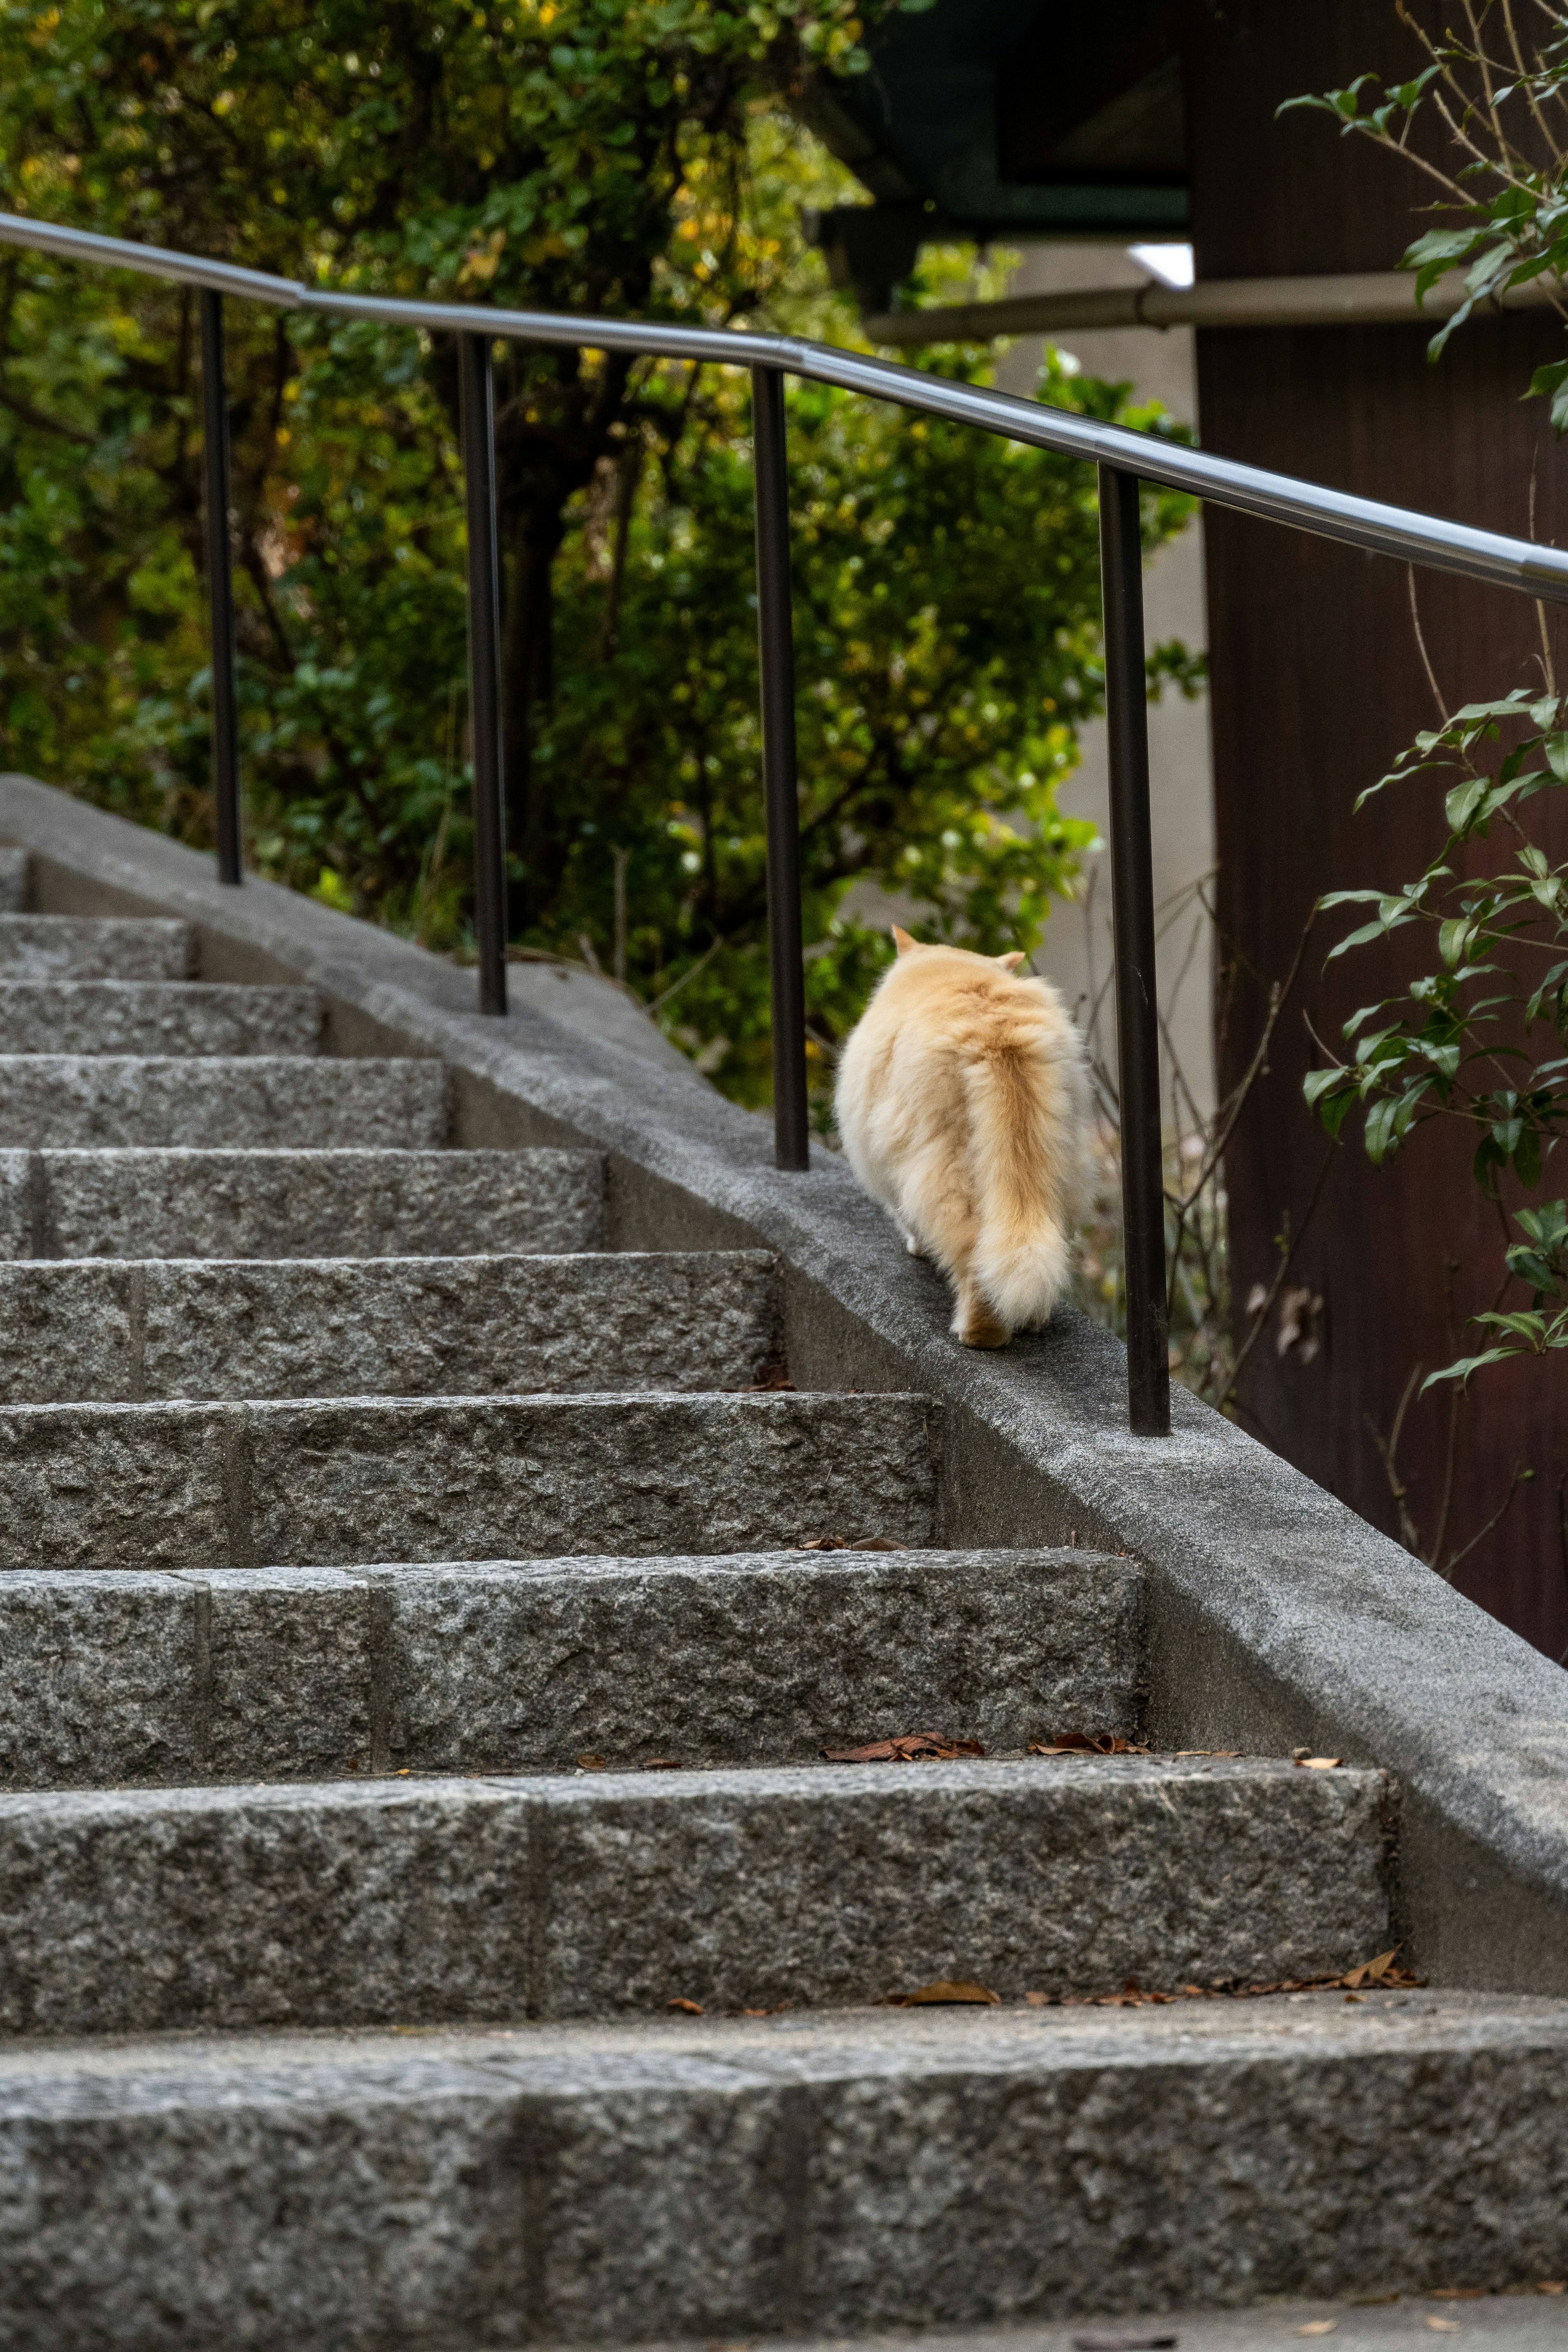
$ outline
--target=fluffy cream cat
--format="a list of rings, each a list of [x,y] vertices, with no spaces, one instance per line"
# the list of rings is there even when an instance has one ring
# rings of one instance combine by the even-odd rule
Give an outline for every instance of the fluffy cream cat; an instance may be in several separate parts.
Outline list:
[[[894,925],[898,954],[844,1049],[837,1079],[837,1120],[847,1154],[861,1186],[894,1217],[911,1253],[929,1256],[942,1269],[956,1293],[952,1332],[968,1346],[1001,1347],[1017,1328],[1043,1325],[1068,1280],[1071,1233],[1085,1206],[1089,1181],[1088,1081],[1079,1035],[1054,986],[1039,978],[1015,976],[1022,953],[986,958],[963,950],[920,944]]]

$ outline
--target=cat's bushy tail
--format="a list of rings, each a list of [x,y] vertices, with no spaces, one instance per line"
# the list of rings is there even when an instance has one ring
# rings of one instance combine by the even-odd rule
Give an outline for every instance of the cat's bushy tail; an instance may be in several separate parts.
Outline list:
[[[971,1270],[976,1286],[1011,1328],[1044,1323],[1069,1282],[1072,1227],[1080,1213],[1085,1184],[1085,1074],[1075,1043],[1048,1056],[1035,1024],[1021,1021],[1012,1034],[993,1040],[963,1066],[964,1090],[969,1111],[971,1169],[980,1225]]]

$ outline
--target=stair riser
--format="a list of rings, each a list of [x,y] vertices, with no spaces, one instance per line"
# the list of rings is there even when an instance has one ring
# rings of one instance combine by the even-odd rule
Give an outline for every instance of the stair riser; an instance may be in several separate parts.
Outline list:
[[[314,1055],[319,1048],[323,1013],[322,1002],[313,990],[191,983],[77,982],[15,984],[0,982],[0,1048],[5,1055],[169,1055],[211,1056]]]
[[[674,1997],[717,2008],[857,2005],[942,1978],[976,1980],[1015,2001],[1028,1989],[1086,1991],[1282,1978],[1342,1970],[1388,1946],[1386,1789],[1376,1773],[1303,1774],[1281,1766],[1029,1761],[1010,1764],[444,1781],[0,1798],[0,2032],[73,2034],[659,2014]]]
[[[346,1263],[0,1266],[0,1402],[438,1395],[742,1388],[761,1381],[778,1354],[774,1263],[763,1254],[714,1254]]]
[[[30,860],[28,853],[21,849],[0,849],[0,915],[22,914],[26,909],[30,896]]]
[[[298,1259],[592,1251],[605,1244],[604,1175],[599,1154],[570,1151],[108,1150],[0,1151],[0,1259]]]
[[[184,1147],[203,1149],[277,1147],[431,1149],[445,1143],[447,1125],[447,1074],[434,1060],[374,1061],[260,1056],[200,1060],[39,1055],[0,1056],[0,1148]]]
[[[825,1535],[877,1533],[917,1546],[933,1539],[936,1412],[923,1398],[780,1396],[647,1399],[12,1407],[0,1417],[0,1568],[157,1569],[502,1559],[613,1551],[628,1557],[771,1549]]]
[[[76,1573],[0,1576],[0,1781],[16,1788],[340,1775],[364,1769],[563,1770],[590,1750],[622,1767],[669,1753],[687,1765],[813,1761],[824,1744],[855,1744],[919,1728],[949,1729],[1005,1753],[1067,1727],[1133,1737],[1142,1717],[1143,1583],[1131,1563],[1023,1554],[908,1554],[729,1561],[582,1562],[563,1570],[268,1570],[192,1577]]]
[[[575,2091],[507,2059],[468,2068],[410,2057],[363,2088],[323,2064],[303,2079],[236,2080],[225,2103],[191,2104],[153,2084],[106,2083],[88,2100],[22,2100],[0,2130],[16,2188],[18,2237],[0,2273],[0,2328],[10,2352],[365,2351],[813,2334],[1247,2302],[1273,2294],[1351,2295],[1447,2283],[1502,2286],[1568,2269],[1568,2057],[1560,2041],[1505,2053],[1366,2051],[1321,2062],[1211,2061],[1148,2068],[1094,2062],[1052,2069],[780,2080],[694,2058],[654,2084],[627,2079],[612,2058]]]
[[[196,959],[195,934],[184,922],[162,919],[103,919],[0,913],[0,983],[74,981],[180,982],[194,976]]]

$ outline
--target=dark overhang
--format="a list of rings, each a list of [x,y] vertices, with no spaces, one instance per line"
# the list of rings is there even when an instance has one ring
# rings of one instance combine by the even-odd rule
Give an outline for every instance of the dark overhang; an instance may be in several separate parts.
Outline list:
[[[1056,0],[939,0],[918,14],[896,14],[871,43],[871,69],[857,77],[816,76],[795,107],[799,116],[868,187],[872,205],[835,207],[816,226],[837,282],[853,285],[867,308],[885,309],[923,241],[1029,241],[1053,237],[1181,236],[1188,219],[1181,65],[1169,0],[1106,0],[1091,13]]]

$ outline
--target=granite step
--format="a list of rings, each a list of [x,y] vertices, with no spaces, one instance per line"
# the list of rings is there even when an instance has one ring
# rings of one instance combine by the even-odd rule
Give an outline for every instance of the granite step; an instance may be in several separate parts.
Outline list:
[[[474,2352],[482,2346],[845,2335],[903,2328],[1447,2285],[1501,2286],[1568,2273],[1568,2002],[1522,1997],[1414,1991],[1116,2010],[931,2009],[331,2036],[286,2033],[17,2045],[0,2053],[0,2149],[16,2216],[0,2270],[0,2335],[10,2352]]]
[[[0,1784],[41,1787],[342,1776],[353,1770],[563,1770],[587,1752],[624,1769],[666,1755],[684,1766],[815,1761],[823,1748],[934,1729],[1014,1754],[1068,1729],[1136,1739],[1144,1717],[1144,1572],[1129,1559],[1068,1551],[910,1551],[811,1553],[173,1572],[13,1571],[0,1579]]]
[[[1351,1969],[1390,1946],[1387,1785],[1375,1770],[1300,1771],[1288,1760],[1041,1758],[1019,1760],[358,1781],[0,1795],[0,2035],[591,2018],[661,2011],[675,1999],[721,2011],[872,2002],[940,1980],[975,1981],[1002,1997],[1119,1991],[1131,1975],[1147,1990],[1309,1977]]]
[[[0,1412],[0,1569],[168,1569],[500,1559],[611,1552],[629,1556],[753,1551],[852,1531],[925,1546],[935,1537],[938,1408],[921,1395],[768,1395],[15,1405]]]
[[[435,1148],[447,1139],[447,1083],[445,1066],[434,1059],[349,1059],[259,1055],[205,1058],[26,1055],[0,1056],[0,1148],[115,1146],[219,1148],[262,1146]]]
[[[177,982],[193,978],[196,968],[196,941],[192,927],[182,921],[160,918],[100,918],[0,913],[0,982],[72,981]]]
[[[353,1260],[0,1264],[0,1403],[100,1400],[290,1398],[735,1390],[762,1384],[776,1369],[780,1341],[775,1261],[763,1251]]]
[[[319,992],[307,988],[214,984],[189,982],[63,981],[0,983],[0,1051],[8,1055],[26,1054],[170,1056],[298,1055],[317,1053],[325,1012]]]
[[[0,1258],[267,1259],[571,1253],[601,1249],[605,1242],[604,1156],[589,1150],[200,1150],[195,1149],[0,1150]]]

